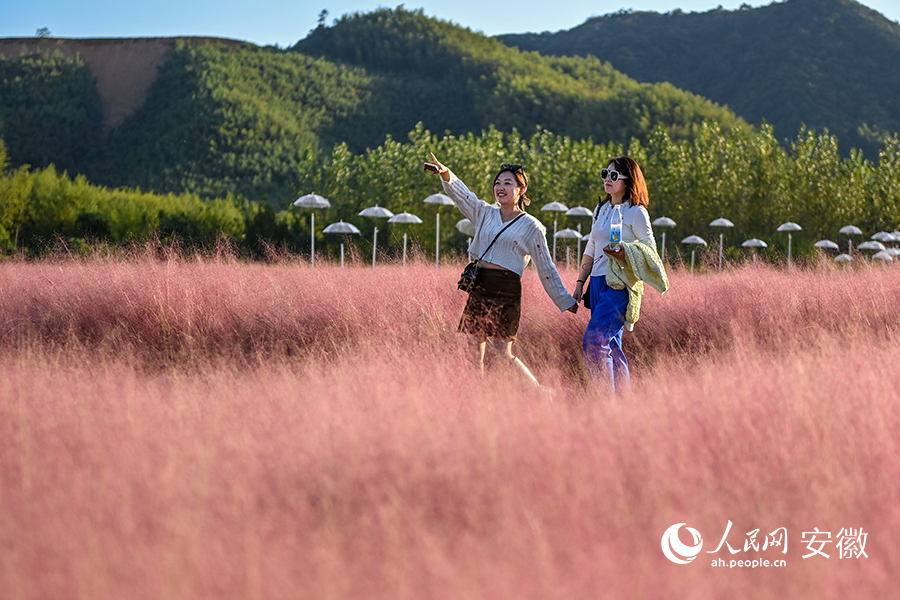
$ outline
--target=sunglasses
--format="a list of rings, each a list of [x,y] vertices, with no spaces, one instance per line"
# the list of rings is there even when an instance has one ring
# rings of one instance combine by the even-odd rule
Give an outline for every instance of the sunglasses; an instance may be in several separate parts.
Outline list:
[[[628,177],[614,170],[608,169],[601,169],[601,179],[603,180],[610,179],[610,181],[615,182],[619,179],[628,179]]]
[[[500,166],[501,171],[509,171],[513,172],[518,171],[524,171],[524,169],[521,165],[504,163]]]

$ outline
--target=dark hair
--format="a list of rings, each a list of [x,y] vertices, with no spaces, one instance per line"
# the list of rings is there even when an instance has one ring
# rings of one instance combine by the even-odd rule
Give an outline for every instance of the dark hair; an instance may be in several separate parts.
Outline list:
[[[647,208],[649,204],[649,197],[646,182],[640,167],[636,161],[626,156],[621,156],[609,160],[607,164],[612,164],[618,172],[628,178],[623,180],[626,186],[625,200],[630,200],[633,205],[640,206]],[[604,199],[601,195],[600,204],[611,200],[611,196],[607,193]]]
[[[495,184],[500,175],[506,172],[511,173],[516,180],[519,186],[527,189],[529,181],[527,174],[522,166],[513,164],[503,164],[495,176],[492,181],[491,188]],[[519,198],[518,207],[522,210],[530,204],[531,200],[524,195]]]

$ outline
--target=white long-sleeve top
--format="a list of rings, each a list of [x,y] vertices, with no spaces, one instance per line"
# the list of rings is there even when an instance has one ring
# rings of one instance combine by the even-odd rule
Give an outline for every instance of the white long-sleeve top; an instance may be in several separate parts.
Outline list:
[[[602,249],[608,245],[610,240],[610,224],[615,210],[609,201],[600,206],[599,211],[595,211],[596,217],[593,223],[589,238],[583,254],[593,257],[593,264],[591,276],[606,276],[609,260],[605,253]],[[655,243],[648,211],[644,207],[635,205],[628,199],[621,204],[622,218],[622,242],[641,242],[655,247]]]
[[[460,180],[451,172],[449,182],[441,180],[444,189],[463,215],[475,225],[476,233],[468,249],[471,260],[481,259],[512,271],[522,276],[529,260],[533,260],[545,291],[560,311],[565,311],[577,303],[567,291],[552,260],[546,242],[546,229],[539,220],[527,213],[502,233],[486,254],[482,256],[494,238],[508,223],[504,223],[501,218],[499,205],[487,203],[481,200]]]

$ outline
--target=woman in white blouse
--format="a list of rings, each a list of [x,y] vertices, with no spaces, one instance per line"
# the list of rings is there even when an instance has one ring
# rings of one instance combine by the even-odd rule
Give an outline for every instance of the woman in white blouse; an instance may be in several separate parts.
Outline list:
[[[502,164],[493,182],[494,205],[481,200],[431,153],[431,161],[425,163],[425,169],[439,174],[445,191],[459,209],[476,227],[476,233],[468,249],[471,259],[478,259],[479,273],[464,310],[458,330],[473,336],[477,343],[477,362],[482,371],[488,338],[497,354],[513,363],[527,378],[537,385],[537,380],[526,366],[512,352],[512,344],[516,337],[521,313],[521,277],[529,260],[533,260],[545,291],[561,311],[577,312],[577,300],[566,291],[547,248],[545,227],[534,217],[524,211],[530,200],[526,196],[528,180],[525,170],[519,165]],[[513,220],[512,224],[491,244],[497,234]]]
[[[585,281],[590,275],[590,283],[588,287],[591,318],[583,338],[583,350],[588,369],[592,377],[608,378],[614,393],[620,394],[627,385],[630,377],[628,363],[622,348],[622,338],[628,299],[628,289],[614,290],[606,284],[607,268],[610,260],[626,260],[625,252],[620,248],[614,250],[609,246],[611,223],[621,213],[621,242],[641,242],[654,248],[655,244],[647,207],[649,201],[646,183],[640,167],[633,159],[623,156],[611,160],[607,168],[601,170],[605,193],[594,212],[594,221],[584,253],[573,295],[579,302],[583,297]]]

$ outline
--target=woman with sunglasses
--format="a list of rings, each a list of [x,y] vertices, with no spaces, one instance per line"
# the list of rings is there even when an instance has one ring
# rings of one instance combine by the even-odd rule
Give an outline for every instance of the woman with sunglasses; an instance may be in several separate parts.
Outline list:
[[[622,339],[629,294],[627,289],[614,289],[607,285],[606,277],[610,260],[628,261],[621,245],[614,249],[609,245],[611,224],[621,212],[621,242],[639,242],[655,249],[655,243],[647,208],[649,201],[646,183],[639,165],[631,158],[623,156],[611,160],[607,168],[601,170],[606,195],[601,197],[593,216],[594,221],[584,253],[573,295],[579,302],[583,298],[585,281],[591,276],[588,288],[591,317],[583,338],[583,350],[589,373],[594,378],[608,378],[614,394],[621,394],[627,386],[630,377],[628,363],[622,348]]]
[[[520,165],[503,164],[493,180],[494,205],[482,201],[446,167],[440,163],[432,152],[430,161],[425,163],[425,169],[439,174],[445,191],[459,209],[476,227],[476,233],[468,249],[470,256],[478,259],[479,272],[463,313],[458,330],[471,335],[477,343],[477,363],[482,373],[487,340],[491,339],[494,352],[514,365],[535,385],[540,384],[523,362],[512,353],[512,344],[516,337],[521,313],[521,277],[530,259],[534,262],[545,291],[560,311],[577,312],[577,300],[567,292],[547,248],[545,227],[534,217],[524,211],[530,200],[527,195],[528,175]]]

